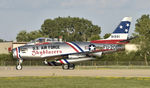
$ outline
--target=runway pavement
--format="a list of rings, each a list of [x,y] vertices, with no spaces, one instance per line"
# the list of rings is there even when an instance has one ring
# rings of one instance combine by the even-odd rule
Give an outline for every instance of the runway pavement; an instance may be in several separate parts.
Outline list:
[[[25,67],[21,70],[16,70],[14,66],[5,66],[7,67],[1,66],[0,69],[0,77],[10,77],[27,76],[86,76],[84,77],[88,76],[93,77],[97,76],[104,77],[150,77],[150,69],[82,69],[68,70],[64,70],[60,68],[62,67],[54,68],[56,67],[44,66],[23,66]]]

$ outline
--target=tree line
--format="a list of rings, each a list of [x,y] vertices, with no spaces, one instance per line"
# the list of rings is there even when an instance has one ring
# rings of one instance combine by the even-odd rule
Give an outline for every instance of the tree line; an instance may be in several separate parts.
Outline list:
[[[18,42],[29,42],[30,40],[34,40],[36,38],[41,37],[58,38],[60,37],[58,36],[62,36],[64,42],[65,41],[87,41],[91,40],[100,39],[99,33],[100,35],[101,31],[101,27],[100,27],[97,25],[93,25],[92,22],[86,19],[82,18],[74,17],[70,17],[71,16],[67,17],[60,17],[53,19],[46,19],[42,25],[41,24],[41,29],[39,30],[28,32],[24,30],[18,33],[17,37],[16,38]]]

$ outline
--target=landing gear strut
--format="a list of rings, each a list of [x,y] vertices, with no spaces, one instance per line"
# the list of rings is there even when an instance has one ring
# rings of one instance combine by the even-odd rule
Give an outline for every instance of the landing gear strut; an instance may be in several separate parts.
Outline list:
[[[62,69],[66,70],[70,70],[68,69],[72,70],[75,69],[75,65],[73,64],[63,64],[62,67]]]
[[[16,69],[18,70],[22,70],[22,65],[21,65],[23,61],[24,60],[20,59],[17,61]]]
[[[47,65],[48,63],[46,59],[45,58],[44,64]]]

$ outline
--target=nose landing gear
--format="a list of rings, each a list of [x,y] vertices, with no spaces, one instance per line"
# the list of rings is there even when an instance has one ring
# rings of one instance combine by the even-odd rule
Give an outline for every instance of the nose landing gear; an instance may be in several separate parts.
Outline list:
[[[45,58],[44,64],[47,65],[48,63],[46,59]]]
[[[22,70],[22,65],[23,59],[20,59],[17,61],[16,70]]]

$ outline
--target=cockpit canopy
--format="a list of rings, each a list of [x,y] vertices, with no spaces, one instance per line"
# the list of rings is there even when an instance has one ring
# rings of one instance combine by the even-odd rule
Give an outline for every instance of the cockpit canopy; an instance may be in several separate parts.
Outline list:
[[[39,44],[46,43],[54,42],[58,42],[58,39],[56,38],[48,38],[40,37],[42,38],[38,38],[29,42],[27,45]]]

